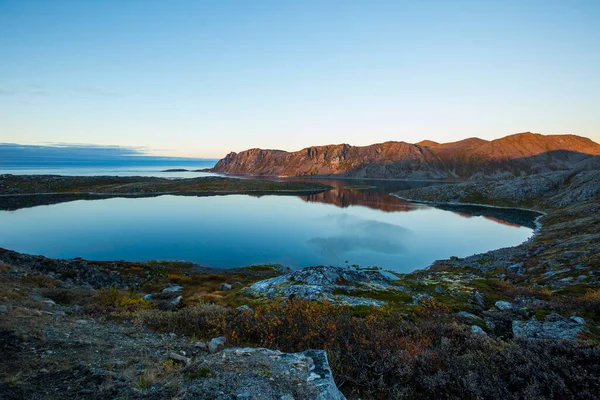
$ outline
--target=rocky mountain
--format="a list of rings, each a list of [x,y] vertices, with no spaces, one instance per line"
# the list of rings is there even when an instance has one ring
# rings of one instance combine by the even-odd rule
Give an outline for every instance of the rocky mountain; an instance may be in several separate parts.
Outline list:
[[[274,176],[339,176],[357,178],[461,179],[500,178],[561,170],[580,170],[597,169],[600,165],[600,145],[587,138],[574,135],[544,135],[525,132],[490,141],[477,138],[470,138],[450,143],[438,143],[427,140],[412,144],[404,142],[388,142],[359,147],[346,144],[315,146],[294,152],[275,150],[251,149],[238,153],[232,152],[218,162],[213,169],[214,172]]]

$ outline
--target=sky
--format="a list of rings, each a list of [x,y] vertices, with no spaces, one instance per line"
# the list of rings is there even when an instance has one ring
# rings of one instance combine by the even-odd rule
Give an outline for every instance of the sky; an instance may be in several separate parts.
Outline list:
[[[477,136],[488,140],[519,132],[572,133],[600,141],[600,1],[566,0],[487,1],[277,0],[164,0],[0,0],[0,142],[28,144],[67,143],[124,146],[149,149],[152,154],[173,156],[216,157],[254,147],[296,150],[312,145],[339,143],[363,145],[392,140],[414,142],[426,139],[444,142]]]

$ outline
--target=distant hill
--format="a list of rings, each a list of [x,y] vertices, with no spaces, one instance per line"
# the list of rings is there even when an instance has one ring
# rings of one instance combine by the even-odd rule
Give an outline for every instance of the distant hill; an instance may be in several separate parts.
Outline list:
[[[490,141],[477,138],[470,138],[450,143],[438,143],[427,140],[414,144],[393,141],[359,147],[346,144],[318,146],[309,147],[295,152],[276,150],[251,149],[238,153],[233,152],[217,162],[212,171],[226,173],[277,176],[336,176],[360,178],[439,179],[465,179],[510,177],[557,170],[568,170],[597,169],[600,164],[600,145],[587,138],[574,135],[544,135],[525,132]]]

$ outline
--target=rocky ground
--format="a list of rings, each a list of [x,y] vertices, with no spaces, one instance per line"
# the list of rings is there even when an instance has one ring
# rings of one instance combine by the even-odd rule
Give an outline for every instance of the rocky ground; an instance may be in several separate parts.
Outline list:
[[[2,262],[0,269],[0,349],[2,357],[0,368],[0,397],[4,399],[60,399],[69,397],[81,399],[132,398],[157,399],[171,398],[192,399],[301,399],[305,398],[344,399],[334,383],[325,352],[318,350],[299,353],[285,353],[259,348],[225,348],[226,337],[209,337],[203,342],[192,336],[152,331],[136,320],[134,313],[117,314],[108,310],[112,307],[135,306],[144,302],[148,312],[169,313],[155,308],[152,301],[144,301],[133,295],[124,298],[116,288],[98,292],[93,287],[107,287],[96,281],[97,275],[79,275],[64,279],[58,267],[51,272],[41,266],[43,259],[36,264],[29,255],[11,259],[29,266],[20,267]],[[225,311],[224,307],[201,303],[202,314],[218,315]],[[181,286],[170,285],[164,288],[163,293],[182,293]]]
[[[110,398],[329,399],[346,398],[503,398],[510,399],[569,398],[600,399],[600,258],[600,174],[588,171],[577,173],[555,173],[508,181],[463,183],[406,190],[396,195],[421,201],[482,204],[532,208],[544,212],[536,237],[522,245],[463,258],[440,259],[427,269],[404,274],[352,268],[314,267],[292,272],[282,266],[257,266],[233,270],[215,270],[178,262],[97,262],[85,260],[54,260],[0,249],[0,398]]]

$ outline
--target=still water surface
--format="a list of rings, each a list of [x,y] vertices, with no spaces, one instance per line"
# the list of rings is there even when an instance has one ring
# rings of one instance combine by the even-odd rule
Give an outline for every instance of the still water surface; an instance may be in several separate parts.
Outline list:
[[[335,190],[315,195],[299,196],[255,196],[240,195],[205,197],[162,196],[153,198],[115,199],[79,201],[0,212],[0,247],[57,258],[79,257],[98,260],[187,260],[214,267],[234,267],[266,263],[278,263],[295,268],[316,265],[343,265],[378,266],[400,272],[406,272],[425,267],[435,260],[452,256],[464,256],[521,243],[531,236],[533,216],[513,211],[465,208],[446,210],[407,202],[388,195],[391,190],[423,184],[403,182],[367,182],[372,188],[353,189],[364,182],[340,181],[324,181],[335,186]]]

